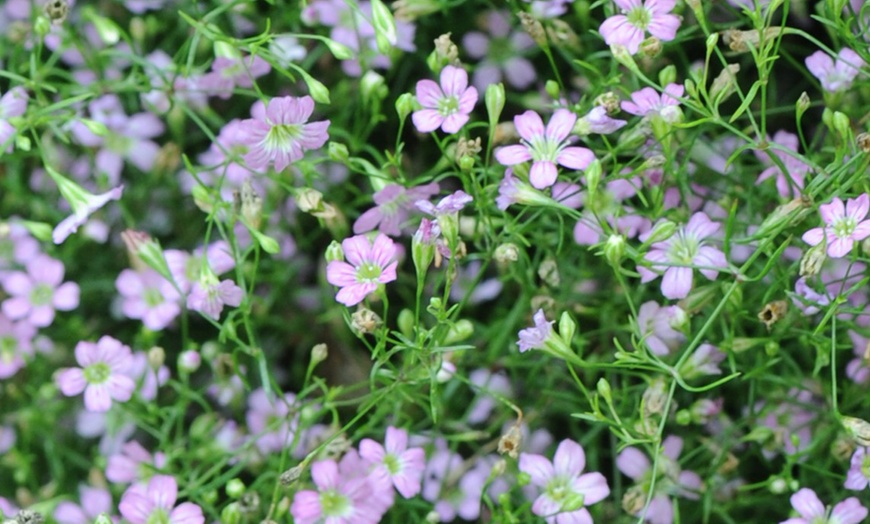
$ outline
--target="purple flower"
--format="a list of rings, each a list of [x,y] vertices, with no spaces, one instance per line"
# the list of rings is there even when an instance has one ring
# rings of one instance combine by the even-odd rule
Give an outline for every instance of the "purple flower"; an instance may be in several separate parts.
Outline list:
[[[585,116],[580,119],[575,127],[584,129],[577,132],[583,135],[592,133],[599,134],[610,134],[624,127],[627,123],[625,120],[615,119],[611,117],[603,106],[594,106]]]
[[[109,410],[113,401],[125,402],[130,399],[136,385],[127,373],[132,362],[132,355],[129,347],[109,336],[102,336],[97,343],[82,341],[77,344],[75,350],[76,359],[81,368],[64,368],[57,376],[57,383],[62,393],[67,396],[74,396],[84,392],[84,404],[87,411],[103,412]]]
[[[372,244],[365,235],[359,235],[343,240],[342,246],[347,262],[336,260],[331,261],[327,266],[327,281],[331,284],[341,288],[336,295],[336,300],[347,306],[353,306],[359,303],[383,284],[396,280],[397,254],[395,243],[384,234],[378,234]]]
[[[117,289],[122,298],[122,312],[130,319],[141,319],[146,328],[155,331],[160,331],[169,325],[180,313],[179,296],[178,292],[172,284],[161,276],[154,269],[147,269],[143,271],[135,271],[128,269],[121,272],[115,283]]]
[[[423,449],[418,447],[408,449],[408,435],[406,431],[389,426],[386,431],[385,441],[384,445],[370,439],[363,439],[359,445],[359,452],[360,456],[378,467],[384,468],[388,477],[399,493],[405,498],[411,498],[420,493],[422,477],[425,466],[425,454]]]
[[[215,320],[219,318],[225,305],[236,307],[240,305],[244,296],[244,291],[231,280],[219,280],[212,274],[200,278],[194,285],[187,299],[187,307],[192,310],[197,311]]]
[[[533,502],[532,513],[545,518],[548,524],[560,524],[571,522],[591,524],[592,518],[585,506],[595,504],[608,496],[610,492],[606,479],[601,473],[595,472],[582,474],[585,467],[585,453],[582,446],[567,438],[560,443],[552,461],[541,455],[522,453],[519,458],[519,470],[531,476],[531,483],[544,490]]]
[[[163,468],[166,464],[166,457],[162,452],[158,452],[153,455],[134,439],[123,445],[119,453],[109,456],[105,473],[108,480],[114,483],[127,484],[136,482],[141,483],[150,479],[155,470]]]
[[[178,490],[176,481],[173,477],[164,475],[156,475],[150,479],[147,485],[136,484],[127,489],[122,497],[119,507],[122,516],[132,524],[150,524],[156,522],[171,524],[204,524],[205,520],[200,507],[190,502],[186,502],[176,506]]]
[[[652,281],[663,271],[661,288],[662,294],[669,299],[681,299],[687,297],[693,285],[693,265],[701,266],[700,273],[710,280],[717,278],[719,269],[727,268],[727,261],[723,252],[716,248],[704,245],[706,240],[715,234],[719,228],[719,224],[712,222],[702,211],[694,214],[686,225],[679,229],[675,235],[665,241],[654,243],[644,259],[651,263],[652,270],[638,265],[637,270],[641,275],[643,283]]]
[[[478,99],[478,91],[473,87],[468,87],[468,77],[464,69],[448,65],[441,70],[440,77],[440,86],[433,81],[428,79],[418,81],[416,87],[416,96],[423,109],[415,111],[412,115],[412,121],[419,132],[424,133],[432,132],[440,127],[443,132],[450,134],[457,133],[468,120],[471,112]]]
[[[708,343],[703,343],[695,349],[687,361],[680,367],[679,371],[682,377],[689,379],[709,375],[718,375],[722,373],[718,365],[725,359],[726,354],[714,346]]]
[[[832,258],[840,258],[850,253],[855,241],[860,241],[870,236],[870,220],[865,220],[870,209],[870,196],[863,194],[855,199],[848,199],[845,205],[841,199],[835,197],[830,203],[821,205],[819,209],[822,219],[827,224],[825,228],[816,227],[803,234],[802,239],[811,246],[816,246],[823,242],[827,242],[827,254]]]
[[[253,79],[268,74],[271,70],[271,65],[258,55],[251,55],[244,57],[232,58],[221,56],[217,57],[212,65],[212,72],[205,74],[200,80],[199,84],[202,89],[222,99],[229,99],[235,87],[250,88],[253,84]]]
[[[801,516],[784,520],[779,524],[861,524],[868,515],[868,511],[857,498],[851,497],[837,504],[830,513],[812,489],[803,488],[791,496],[790,500],[793,508]]]
[[[680,25],[680,18],[670,13],[676,5],[676,0],[613,0],[623,14],[614,15],[606,19],[599,28],[600,33],[608,45],[622,45],[632,54],[637,53],[642,42],[646,31],[663,41],[673,40]]]
[[[84,485],[79,487],[81,506],[75,504],[71,502],[65,501],[58,504],[54,512],[54,519],[60,524],[91,524],[101,513],[110,514],[114,508],[111,495],[109,491],[101,488],[85,486]]]
[[[678,306],[663,307],[654,301],[650,301],[642,304],[638,312],[637,323],[641,336],[641,340],[649,349],[652,353],[658,356],[664,356],[677,349],[686,339],[685,335],[677,329],[687,322],[688,318],[685,312]]]
[[[533,187],[540,189],[552,186],[556,182],[558,164],[570,169],[583,170],[594,160],[594,155],[590,150],[580,147],[568,147],[569,137],[577,118],[572,112],[565,109],[559,109],[552,116],[545,129],[541,117],[533,111],[528,111],[514,118],[516,129],[522,139],[521,144],[503,147],[497,150],[495,156],[500,163],[507,166],[515,165],[531,160],[530,181]]]
[[[473,201],[473,197],[458,189],[456,192],[441,199],[436,206],[427,200],[419,200],[415,202],[416,207],[425,213],[437,217],[455,214],[462,210],[467,204]]]
[[[518,334],[519,339],[518,341],[519,351],[524,352],[533,349],[543,349],[545,343],[551,337],[553,332],[552,327],[555,321],[547,321],[542,309],[540,309],[533,315],[534,325],[533,327],[523,329]]]
[[[847,474],[847,478],[845,482],[844,487],[851,490],[865,490],[870,484],[870,454],[867,453],[868,448],[861,446],[855,449],[850,461],[850,468]]]
[[[191,283],[199,280],[205,267],[216,275],[221,275],[235,267],[235,261],[232,255],[230,246],[225,241],[219,241],[207,246],[204,254],[202,248],[196,249],[192,255],[188,252],[177,250],[165,250],[164,255],[173,279],[184,294],[189,293],[192,287]]]
[[[375,524],[381,520],[382,512],[372,511],[373,493],[374,486],[370,485],[367,477],[349,478],[345,471],[341,471],[338,464],[332,460],[322,460],[314,463],[311,468],[311,476],[317,490],[300,490],[295,495],[290,510],[296,524],[313,524],[324,522],[335,524]]]
[[[813,75],[820,80],[823,89],[829,92],[836,92],[845,90],[850,87],[860,70],[865,64],[862,58],[854,51],[844,47],[838,54],[836,62],[824,51],[817,51],[805,59],[806,66]]]
[[[474,59],[482,60],[474,67],[473,84],[479,91],[484,91],[488,85],[500,83],[504,75],[507,84],[519,90],[526,90],[534,81],[537,75],[534,66],[524,55],[535,47],[534,41],[525,31],[513,30],[510,12],[503,10],[491,10],[486,12],[483,18],[485,28],[489,33],[488,35],[478,31],[466,33],[462,40],[462,48]]]
[[[330,121],[307,122],[314,110],[314,100],[309,96],[298,98],[288,96],[270,99],[263,117],[243,120],[240,124],[244,143],[250,148],[244,158],[248,165],[254,170],[266,170],[271,163],[276,171],[281,171],[294,162],[302,158],[304,151],[322,147],[328,139],[327,129]]]
[[[373,199],[377,206],[363,213],[355,222],[353,226],[354,234],[361,234],[377,229],[382,233],[391,236],[399,236],[401,232],[401,226],[408,218],[409,212],[418,200],[426,200],[438,193],[439,189],[438,183],[432,183],[407,189],[399,184],[390,184],[374,194]]]
[[[25,320],[13,322],[0,312],[0,379],[5,379],[13,376],[26,365],[24,358],[33,355],[33,347],[32,342],[37,332],[37,327]]]
[[[683,96],[684,92],[684,86],[672,83],[666,86],[663,93],[660,96],[653,88],[649,87],[644,88],[631,94],[631,101],[623,101],[621,104],[622,109],[627,112],[639,116],[649,116],[653,114],[658,114],[667,122],[676,122],[680,116],[680,112],[679,107],[680,103],[679,98]]]
[[[0,282],[8,272],[7,270],[13,268],[17,265],[23,265],[34,258],[39,255],[40,251],[39,243],[33,237],[24,225],[20,223],[14,218],[6,223],[8,229],[4,232],[0,230]]]
[[[769,148],[767,152],[755,151],[756,157],[769,166],[760,173],[755,184],[759,184],[771,177],[776,176],[776,187],[780,195],[786,198],[792,198],[795,194],[795,189],[804,189],[804,176],[811,170],[810,166],[798,158],[798,137],[794,134],[781,130],[775,133],[771,141],[781,147],[777,149]],[[777,165],[769,159],[768,154],[775,155],[786,168],[785,173]]]
[[[295,395],[288,393],[276,400],[270,400],[263,389],[257,389],[248,396],[248,410],[246,414],[246,420],[250,433],[256,436],[256,445],[263,454],[276,453],[280,452],[292,443],[298,426],[298,415],[294,415],[299,409]]]
[[[26,272],[17,271],[6,274],[1,282],[9,297],[0,305],[4,314],[12,321],[25,319],[36,327],[45,327],[51,325],[55,316],[55,310],[70,311],[79,306],[79,286],[72,282],[63,283],[64,271],[63,263],[46,255],[40,255],[26,263]]]
[[[772,436],[762,447],[762,453],[768,460],[774,457],[779,453],[794,455],[804,450],[810,445],[812,438],[811,427],[816,418],[816,414],[809,408],[817,409],[820,403],[818,398],[810,391],[805,389],[791,388],[781,401],[768,404],[764,401],[757,402],[754,412],[762,414],[757,424],[769,429]]]
[[[854,331],[850,329],[849,336],[853,344],[853,353],[855,357],[847,364],[846,371],[846,375],[855,383],[861,385],[867,385],[870,381],[870,340]]]
[[[655,471],[648,457],[640,450],[634,447],[625,448],[616,458],[616,465],[621,472],[634,480],[635,484],[630,491],[638,491],[640,495],[631,499],[639,501],[639,508],[626,508],[630,513],[654,524],[671,524],[673,520],[673,506],[672,495],[695,500],[699,498],[698,494],[702,487],[701,478],[694,472],[681,470],[678,461],[683,445],[683,440],[675,436],[669,436],[662,441],[661,454],[658,459]],[[647,510],[643,513],[644,505],[652,479],[656,475],[655,489],[652,500]]]
[[[71,234],[76,232],[81,225],[85,223],[92,214],[111,201],[120,199],[123,191],[123,186],[119,186],[103,194],[92,194],[76,183],[63,176],[48,165],[46,171],[57,185],[62,195],[72,208],[73,214],[62,221],[55,227],[52,233],[52,238],[55,244],[61,244]]]
[[[11,152],[14,140],[13,140],[16,130],[14,126],[8,121],[11,118],[23,115],[26,111],[29,98],[27,92],[21,87],[15,87],[4,94],[0,99],[0,151]]]

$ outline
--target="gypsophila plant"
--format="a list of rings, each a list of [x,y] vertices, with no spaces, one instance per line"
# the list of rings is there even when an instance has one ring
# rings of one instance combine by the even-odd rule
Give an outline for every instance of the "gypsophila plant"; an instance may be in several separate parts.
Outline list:
[[[509,0],[268,0],[5,0],[0,12],[0,522],[21,524],[390,523],[443,522],[856,524],[868,520],[870,472],[870,7],[860,0]]]

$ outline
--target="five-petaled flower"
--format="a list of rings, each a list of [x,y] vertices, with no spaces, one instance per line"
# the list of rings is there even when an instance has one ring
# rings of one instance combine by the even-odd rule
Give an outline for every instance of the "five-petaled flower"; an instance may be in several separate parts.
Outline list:
[[[526,453],[521,454],[519,460],[519,470],[531,476],[531,484],[544,489],[533,503],[532,510],[536,515],[545,517],[548,524],[581,523],[592,523],[592,518],[585,506],[597,503],[607,497],[610,492],[606,479],[601,473],[593,472],[582,474],[585,467],[585,453],[582,447],[574,441],[566,439],[559,444],[552,462],[544,456]]]
[[[856,497],[851,497],[839,503],[829,512],[813,490],[808,488],[803,488],[791,496],[790,500],[793,507],[800,517],[789,518],[779,524],[858,524],[864,521],[868,514],[868,510],[864,507]]]
[[[819,210],[826,227],[818,227],[805,232],[802,238],[806,243],[815,246],[823,242],[827,241],[827,255],[833,258],[839,258],[845,256],[852,250],[855,241],[860,241],[870,236],[870,220],[864,220],[870,210],[870,196],[863,194],[855,199],[849,199],[845,205],[841,199],[835,197],[830,203],[821,205]]]
[[[705,241],[719,230],[719,224],[713,222],[701,211],[691,217],[688,223],[670,238],[662,242],[653,243],[645,258],[651,265],[651,269],[641,266],[636,267],[643,283],[652,281],[663,272],[661,288],[662,294],[669,299],[681,299],[687,296],[693,285],[693,266],[700,266],[700,273],[710,280],[717,278],[719,269],[727,268],[727,260],[724,253],[719,249],[705,245]],[[643,234],[640,240],[647,240]]]
[[[862,58],[854,51],[845,47],[839,52],[835,62],[825,51],[817,51],[805,59],[805,63],[809,71],[820,80],[823,89],[829,92],[842,91],[850,87],[860,70],[865,64]]]
[[[432,132],[440,127],[445,133],[452,134],[458,132],[467,121],[478,99],[478,93],[475,87],[468,87],[468,76],[464,69],[452,66],[447,66],[442,69],[440,76],[440,86],[433,81],[428,79],[420,80],[416,86],[416,97],[423,108],[412,113],[412,121],[419,132],[424,133]]]
[[[408,433],[404,430],[389,426],[386,431],[384,446],[372,439],[364,439],[360,442],[359,451],[361,457],[379,467],[383,467],[396,489],[405,498],[412,498],[420,492],[423,473],[425,469],[425,451],[421,448],[408,448]]]
[[[328,139],[327,129],[330,121],[307,122],[314,110],[314,101],[309,95],[300,98],[287,96],[270,100],[263,115],[258,115],[254,118],[243,120],[240,124],[240,131],[243,137],[242,142],[250,148],[244,158],[249,167],[256,170],[264,170],[273,162],[275,171],[281,171],[294,162],[302,158],[304,151],[322,147]]]
[[[176,506],[178,491],[177,483],[173,477],[164,475],[156,475],[150,479],[147,484],[133,484],[123,495],[119,505],[119,509],[123,517],[132,524],[203,524],[205,519],[201,509],[198,505],[188,502]]]
[[[522,143],[501,148],[495,154],[497,160],[507,167],[532,160],[529,178],[532,186],[538,189],[550,187],[556,182],[558,164],[570,169],[583,170],[595,159],[593,153],[588,149],[581,147],[568,147],[569,142],[568,138],[578,117],[569,110],[559,109],[553,115],[545,128],[541,117],[533,111],[527,111],[515,117],[514,122],[518,133],[522,139]]]
[[[57,375],[57,383],[62,393],[67,396],[74,396],[84,392],[84,404],[87,411],[104,412],[109,410],[113,401],[125,402],[130,399],[135,388],[135,383],[127,373],[134,360],[130,348],[112,337],[102,336],[97,343],[82,341],[76,345],[75,356],[80,368],[66,368]]]
[[[336,296],[337,301],[350,307],[359,303],[381,285],[396,280],[396,271],[397,263],[396,259],[397,250],[394,242],[387,236],[379,233],[372,244],[365,235],[359,235],[343,240],[342,247],[347,261],[333,260],[327,266],[327,280],[330,284],[341,287]]]
[[[664,42],[673,40],[680,25],[680,19],[675,15],[670,14],[676,5],[676,0],[613,0],[623,13],[609,17],[600,26],[599,31],[608,45],[618,44],[623,46],[632,54],[637,53],[647,31]]]

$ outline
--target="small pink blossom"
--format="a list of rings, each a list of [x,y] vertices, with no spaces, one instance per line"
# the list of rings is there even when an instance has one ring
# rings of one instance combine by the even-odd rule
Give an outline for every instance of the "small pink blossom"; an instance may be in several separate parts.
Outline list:
[[[443,132],[450,134],[458,132],[467,121],[478,99],[478,93],[475,87],[468,87],[468,76],[464,69],[452,66],[447,66],[442,69],[440,76],[440,86],[430,79],[419,80],[416,86],[416,96],[423,109],[416,111],[412,114],[412,121],[419,132],[424,133],[432,132],[440,127]]]
[[[830,92],[836,92],[848,89],[859,72],[865,64],[862,58],[854,51],[844,47],[838,54],[836,62],[824,51],[817,51],[808,57],[805,62],[808,69],[815,77],[819,79],[824,90]]]
[[[25,320],[38,327],[45,327],[51,325],[55,317],[55,310],[70,311],[79,306],[79,286],[72,282],[63,282],[65,269],[63,263],[46,255],[42,254],[26,263],[26,272],[16,271],[5,274],[1,283],[9,297],[0,305],[4,314],[11,320]]]
[[[849,254],[854,246],[854,242],[863,240],[870,235],[870,220],[865,220],[870,209],[870,196],[863,194],[855,199],[848,199],[845,205],[841,199],[835,197],[830,203],[821,205],[819,210],[826,227],[813,228],[805,233],[802,238],[808,245],[815,246],[823,242],[827,242],[827,254],[832,258],[839,258]]]
[[[311,468],[311,476],[317,490],[301,490],[296,493],[290,510],[296,524],[314,524],[324,522],[335,524],[377,524],[383,513],[381,504],[377,504],[377,499],[374,489],[381,486],[370,483],[370,478],[352,474],[347,470],[351,467],[347,461],[342,461],[342,468],[334,460],[322,460],[314,463]]]
[[[205,524],[205,519],[201,509],[198,505],[188,502],[176,506],[178,491],[177,483],[173,477],[164,475],[156,475],[150,479],[147,485],[136,484],[127,489],[123,496],[119,505],[119,509],[123,517],[132,524],[151,524],[157,522],[168,524]]]
[[[680,102],[679,98],[683,96],[684,92],[684,86],[672,83],[666,86],[663,93],[660,94],[650,87],[644,88],[631,94],[631,101],[625,101],[621,102],[621,106],[624,111],[639,116],[649,116],[653,114],[659,115],[667,122],[673,123],[680,118],[680,112],[679,108]]]
[[[411,498],[420,493],[423,472],[425,467],[425,451],[421,448],[408,448],[408,433],[404,430],[389,426],[386,431],[384,446],[372,439],[364,439],[360,442],[359,451],[361,457],[377,466],[383,468],[398,492],[405,498]]]
[[[219,318],[224,306],[238,307],[241,303],[245,292],[231,280],[223,280],[219,281],[215,278],[202,278],[195,283],[187,299],[187,307],[192,310],[197,311],[215,320]]]
[[[240,124],[244,144],[250,149],[244,158],[250,168],[263,171],[273,164],[276,171],[281,171],[303,157],[304,151],[322,147],[328,139],[327,129],[330,121],[307,122],[314,110],[314,101],[309,95],[299,98],[287,96],[271,99],[266,107],[265,114],[257,118],[243,120]]]
[[[870,484],[870,454],[867,453],[868,448],[860,446],[854,451],[850,461],[850,468],[847,474],[847,478],[845,482],[844,487],[851,490],[865,490]]]
[[[861,524],[868,515],[868,511],[857,498],[851,497],[839,503],[829,512],[813,490],[808,488],[803,488],[791,496],[790,500],[793,508],[801,516],[787,519],[779,524]]]
[[[521,330],[518,334],[518,344],[520,353],[533,349],[542,349],[546,341],[551,337],[553,332],[552,327],[555,321],[547,321],[542,309],[540,309],[533,315],[534,326]]]
[[[705,213],[699,212],[694,214],[686,225],[681,228],[670,238],[665,241],[654,243],[645,258],[651,265],[651,269],[638,265],[637,270],[641,275],[641,281],[645,283],[654,280],[662,273],[663,277],[661,287],[662,294],[669,299],[682,299],[688,295],[693,285],[693,266],[700,266],[699,272],[710,280],[714,280],[720,270],[727,268],[727,260],[724,253],[719,249],[705,245],[707,239],[711,238],[719,229],[719,224],[712,222]]]
[[[354,223],[353,230],[355,234],[361,234],[377,229],[388,236],[399,236],[401,232],[401,227],[409,216],[409,212],[418,200],[425,200],[438,193],[439,187],[436,182],[424,185],[408,188],[395,184],[390,184],[374,194],[373,199],[376,206],[363,213]]]
[[[149,479],[157,469],[165,467],[166,463],[165,453],[159,452],[152,454],[137,441],[131,440],[123,445],[119,452],[109,456],[105,472],[106,478],[113,483],[122,484],[127,484],[136,482],[143,483]]]
[[[115,285],[122,298],[122,311],[126,317],[133,319],[141,319],[146,328],[155,331],[163,330],[180,314],[179,293],[172,284],[161,276],[154,270],[149,268],[143,271],[136,271],[128,269],[122,271],[116,280]]]
[[[622,45],[632,54],[636,54],[647,32],[663,41],[673,40],[680,25],[680,18],[670,13],[676,5],[676,0],[613,0],[622,13],[607,18],[601,25],[599,31],[607,45]]]
[[[553,115],[545,128],[541,117],[533,111],[528,111],[513,118],[518,133],[522,139],[520,144],[503,147],[497,150],[495,154],[497,161],[506,166],[532,161],[529,177],[530,182],[537,190],[552,186],[556,181],[558,171],[557,164],[570,169],[583,170],[595,159],[591,150],[581,147],[569,147],[571,133],[577,118],[575,114],[565,109],[559,109]]]
[[[112,401],[125,402],[130,399],[135,388],[135,383],[127,374],[132,363],[132,354],[129,347],[109,336],[102,336],[97,343],[82,341],[77,344],[75,350],[76,359],[81,368],[68,368],[61,370],[57,376],[57,385],[65,396],[74,396],[84,392],[84,404],[87,411],[102,412],[111,409]]]
[[[336,300],[347,306],[353,306],[359,303],[381,285],[396,280],[396,272],[397,264],[396,257],[397,251],[395,243],[384,234],[378,234],[372,243],[365,235],[359,235],[343,240],[342,246],[347,262],[336,260],[330,262],[327,266],[327,281],[331,284],[341,288],[336,295]]]
[[[582,473],[585,468],[585,453],[582,446],[567,438],[560,443],[552,461],[541,455],[522,453],[519,458],[519,469],[530,476],[532,484],[543,490],[533,503],[532,513],[545,518],[548,524],[581,523],[592,524],[592,518],[585,506],[592,505],[606,498],[610,493],[605,477],[599,472]]]
[[[799,142],[797,135],[779,129],[768,141],[781,147],[775,149],[771,147],[764,151],[755,150],[755,156],[768,167],[762,171],[757,179],[756,184],[760,184],[771,177],[776,177],[776,188],[780,195],[786,198],[794,197],[796,190],[803,189],[805,175],[811,171],[811,167],[799,158],[798,148]],[[774,162],[770,159],[769,155],[776,156],[785,167],[785,172]]]

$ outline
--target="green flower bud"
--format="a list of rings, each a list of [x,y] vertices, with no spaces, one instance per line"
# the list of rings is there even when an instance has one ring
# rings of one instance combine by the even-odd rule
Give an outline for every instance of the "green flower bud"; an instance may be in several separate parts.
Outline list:
[[[559,100],[560,96],[560,88],[558,83],[554,80],[548,80],[545,84],[545,91],[551,98],[555,100]]]
[[[676,82],[676,69],[674,65],[668,65],[659,72],[659,82],[663,87]]]
[[[620,265],[625,252],[626,240],[623,235],[615,234],[611,234],[605,243],[603,251],[605,258],[611,265],[616,266]]]
[[[414,313],[409,309],[405,308],[400,311],[397,319],[397,323],[399,330],[404,336],[409,338],[413,337],[415,322]]]
[[[372,24],[376,33],[376,41],[379,51],[384,54],[389,54],[398,41],[395,21],[391,12],[382,0],[371,0],[372,18]]]
[[[246,487],[243,481],[237,478],[235,478],[228,481],[225,487],[226,492],[229,497],[236,499],[241,497],[245,493]]]
[[[852,132],[849,117],[840,111],[835,111],[833,115],[833,127],[843,140],[847,142],[851,142]]]
[[[846,431],[855,441],[859,446],[870,446],[870,423],[862,419],[853,417],[844,416],[841,420],[842,425]]]
[[[667,219],[663,219],[654,225],[646,241],[642,245],[642,247],[646,247],[655,243],[664,241],[670,238],[675,234],[677,227],[675,223]]]
[[[799,97],[796,103],[796,112],[797,118],[800,118],[811,105],[811,101],[806,91],[803,91]]]
[[[474,327],[471,321],[464,319],[460,319],[451,325],[444,339],[444,344],[451,345],[468,339],[474,333]]]
[[[584,172],[584,177],[586,181],[589,199],[594,198],[601,180],[602,174],[602,168],[599,159],[594,159]]]
[[[232,502],[221,511],[221,516],[220,520],[222,524],[241,524],[243,517],[242,512],[237,502]]]
[[[345,260],[343,249],[341,245],[337,240],[333,240],[327,248],[325,254],[326,262],[339,261]]]
[[[331,160],[339,163],[346,164],[349,160],[349,151],[346,145],[341,143],[330,141],[328,144],[328,155]]]
[[[388,95],[388,90],[386,86],[384,77],[372,70],[368,70],[363,76],[360,81],[360,92],[364,101],[370,104],[372,100],[382,100]]]
[[[567,311],[566,311],[561,314],[559,322],[559,334],[566,344],[570,345],[572,343],[577,327],[575,322]]]
[[[608,405],[612,404],[612,392],[611,387],[607,379],[602,377],[600,378],[596,384],[596,388],[598,393],[605,401]]]
[[[506,101],[505,89],[502,83],[497,84],[491,84],[487,86],[485,94],[485,104],[487,111],[489,124],[492,131],[498,123]]]
[[[354,54],[352,50],[345,45],[325,37],[321,39],[334,57],[338,60],[348,60],[353,58]]]
[[[325,361],[328,357],[328,346],[324,343],[319,343],[312,347],[310,359],[312,366],[315,366],[321,362]]]
[[[409,93],[402,93],[397,99],[395,105],[400,121],[404,121],[414,110],[414,96]]]

